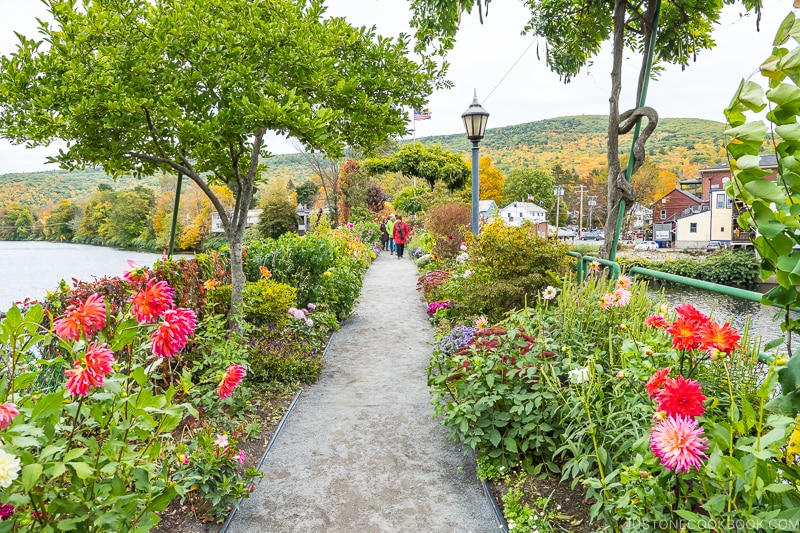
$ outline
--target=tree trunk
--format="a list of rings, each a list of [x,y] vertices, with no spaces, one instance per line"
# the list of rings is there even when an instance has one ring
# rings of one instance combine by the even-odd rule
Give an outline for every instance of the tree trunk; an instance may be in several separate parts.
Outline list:
[[[228,316],[231,329],[235,329],[236,317],[240,314],[243,300],[242,296],[245,282],[245,277],[243,269],[242,239],[243,235],[239,233],[235,227],[226,228],[226,235],[230,250],[231,274],[231,282],[232,288],[230,308]]]

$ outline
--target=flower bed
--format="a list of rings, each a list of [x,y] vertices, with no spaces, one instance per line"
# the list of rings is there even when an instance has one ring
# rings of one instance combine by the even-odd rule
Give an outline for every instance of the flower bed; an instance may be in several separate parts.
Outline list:
[[[744,523],[750,531],[796,530],[800,522],[800,473],[795,462],[800,446],[796,407],[781,395],[779,384],[788,392],[794,391],[796,371],[779,358],[769,364],[758,362],[760,343],[701,313],[688,303],[673,309],[648,299],[645,284],[623,276],[617,281],[606,281],[594,272],[583,285],[567,277],[541,289],[528,305],[489,323],[458,302],[459,264],[441,268],[434,286],[427,275],[419,279],[429,301],[450,297],[449,315],[437,323],[437,338],[428,373],[436,413],[450,430],[448,437],[476,453],[479,476],[500,483],[506,516],[513,531],[586,531],[610,525],[624,531],[730,530]],[[568,507],[541,490],[536,495],[538,477],[561,480],[580,492],[585,505]]]
[[[44,305],[34,304],[24,309],[13,307],[0,324],[0,352],[5,358],[6,377],[0,389],[0,478],[2,511],[0,531],[149,531],[165,516],[169,531],[200,531],[202,522],[219,523],[242,496],[246,498],[260,474],[252,467],[260,459],[263,446],[299,384],[315,380],[323,364],[320,356],[331,330],[338,327],[337,315],[351,310],[371,255],[369,244],[356,236],[355,227],[314,237],[314,247],[331,258],[326,270],[343,275],[321,285],[322,300],[298,303],[294,296],[302,289],[272,279],[288,273],[257,264],[248,268],[259,276],[245,285],[243,310],[250,321],[231,331],[224,314],[230,293],[224,255],[202,256],[195,261],[163,261],[150,270],[133,265],[124,277],[60,287]],[[284,345],[270,340],[293,338],[292,346],[306,348],[286,351]]]

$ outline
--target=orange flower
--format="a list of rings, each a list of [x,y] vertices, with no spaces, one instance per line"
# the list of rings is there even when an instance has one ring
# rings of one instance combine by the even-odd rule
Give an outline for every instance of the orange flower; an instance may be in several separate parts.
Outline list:
[[[173,305],[174,290],[170,287],[166,281],[160,281],[156,283],[151,279],[145,288],[132,297],[133,310],[139,323],[151,322],[160,316]]]
[[[736,348],[740,348],[739,342],[740,336],[735,330],[733,330],[728,322],[721,326],[716,322],[710,320],[701,330],[702,344],[709,349],[716,349],[729,355]]]
[[[270,278],[272,275],[270,271],[264,266],[260,266],[259,269],[261,273],[264,278]]]
[[[702,325],[695,320],[680,315],[670,326],[666,328],[667,332],[673,335],[672,343],[672,347],[676,349],[690,350],[699,347],[702,341],[701,336],[701,329]]]
[[[246,369],[241,365],[235,364],[231,364],[226,371],[222,381],[219,387],[219,394],[220,398],[227,398],[232,394],[245,375]]]
[[[212,279],[211,280],[207,280],[203,285],[204,289],[206,290],[210,290],[216,287],[218,283],[216,280]]]
[[[54,322],[54,328],[57,335],[66,340],[76,340],[80,338],[81,331],[87,338],[105,327],[106,321],[106,310],[103,296],[96,294],[92,294],[87,298],[85,302],[80,302],[69,306],[64,316]]]
[[[668,376],[672,368],[670,367],[657,370],[646,384],[646,390],[650,398],[655,398]]]

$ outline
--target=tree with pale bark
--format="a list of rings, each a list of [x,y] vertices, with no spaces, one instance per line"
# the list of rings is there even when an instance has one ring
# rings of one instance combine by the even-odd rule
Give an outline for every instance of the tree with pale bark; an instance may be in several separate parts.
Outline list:
[[[68,170],[100,165],[111,176],[130,174],[139,177],[165,172],[186,176],[202,189],[220,215],[230,249],[232,282],[231,316],[238,314],[245,279],[242,267],[242,238],[255,187],[268,176],[262,161],[272,156],[265,142],[267,131],[294,138],[307,149],[338,159],[348,146],[367,150],[407,131],[407,108],[423,108],[441,72],[430,60],[412,60],[408,36],[389,39],[376,35],[374,28],[355,28],[341,18],[327,17],[322,0],[118,0],[110,3],[85,0],[47,0],[50,21],[40,20],[38,38],[20,36],[16,51],[0,59],[0,136],[17,143],[40,147],[60,138],[66,145],[53,160]],[[214,184],[226,184],[234,193],[235,207],[228,211],[210,187]]]

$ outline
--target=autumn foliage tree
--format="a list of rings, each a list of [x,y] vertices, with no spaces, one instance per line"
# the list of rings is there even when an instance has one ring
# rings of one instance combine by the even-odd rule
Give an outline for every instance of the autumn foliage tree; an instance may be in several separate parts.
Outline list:
[[[100,2],[87,0],[48,0],[49,18],[39,21],[39,41],[21,35],[15,53],[0,59],[0,135],[18,144],[46,145],[58,138],[67,143],[54,160],[69,170],[100,165],[108,175],[130,174],[140,178],[162,172],[184,175],[202,189],[219,213],[230,250],[232,282],[231,315],[238,315],[245,280],[242,264],[242,240],[255,186],[267,176],[261,160],[272,156],[265,142],[267,131],[294,138],[307,149],[339,158],[346,146],[369,149],[407,131],[407,109],[423,107],[440,70],[428,60],[411,60],[407,35],[389,40],[376,35],[374,28],[354,28],[342,18],[326,17],[322,1],[185,0]],[[229,212],[211,188],[212,184],[225,184],[234,192],[235,206]]]
[[[479,162],[479,188],[481,200],[494,200],[496,204],[500,205],[503,195],[503,189],[504,177],[501,171],[493,165],[492,159],[488,156],[481,156]],[[469,166],[471,170],[471,160]]]

